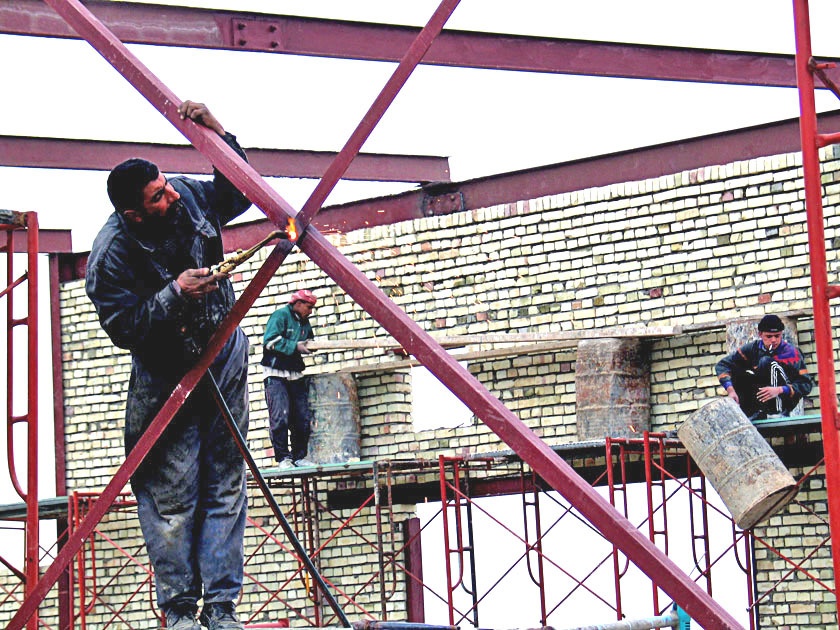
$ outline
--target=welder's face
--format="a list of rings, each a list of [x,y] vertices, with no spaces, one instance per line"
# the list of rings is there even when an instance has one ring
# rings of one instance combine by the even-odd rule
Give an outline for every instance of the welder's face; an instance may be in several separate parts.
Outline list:
[[[164,174],[160,173],[157,179],[152,181],[147,184],[143,191],[143,210],[146,217],[166,217],[170,212],[174,203],[180,199],[180,195],[167,180]]]
[[[782,332],[759,332],[759,336],[761,340],[764,347],[768,350],[778,348],[782,338]]]
[[[164,174],[160,173],[158,177],[146,185],[143,190],[143,206],[141,210],[126,209],[124,213],[127,218],[135,223],[143,224],[146,229],[161,224],[168,223],[176,205],[180,199],[180,195],[167,180]]]

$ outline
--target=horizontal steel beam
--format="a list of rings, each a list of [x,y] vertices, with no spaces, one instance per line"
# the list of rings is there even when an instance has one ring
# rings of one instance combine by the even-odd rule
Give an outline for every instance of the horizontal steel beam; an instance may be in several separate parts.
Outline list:
[[[422,63],[432,65],[580,75],[750,85],[796,87],[794,57],[790,55],[711,50],[446,30],[436,39]],[[85,5],[125,43],[251,51],[325,57],[397,62],[420,30],[412,27],[255,13],[100,1],[87,1]],[[68,38],[79,37],[42,0],[5,0],[0,5],[0,33]],[[831,77],[839,81],[840,72],[831,69]]]
[[[141,156],[154,162],[165,172],[174,173],[207,174],[212,172],[212,166],[204,156],[190,145],[181,145],[30,137],[2,135],[0,139],[0,166],[88,170],[108,170],[121,161],[132,157]],[[366,181],[395,182],[437,182],[450,180],[449,161],[444,157],[383,154],[359,154],[345,173],[344,179]],[[332,152],[247,148],[248,160],[262,176],[319,179],[337,154]]]
[[[61,230],[45,229],[39,228],[38,233],[38,253],[47,254],[70,254],[72,251],[71,230]],[[18,236],[13,239],[13,253],[28,253],[26,236]]]
[[[637,181],[713,165],[799,151],[798,118],[768,124],[580,160],[451,184],[446,186],[428,186],[418,191],[325,207],[315,217],[312,224],[322,233],[344,233],[359,229],[492,206],[628,181]],[[260,220],[228,226],[223,230],[225,250],[247,249],[275,228],[269,220]],[[62,281],[83,277],[86,252],[62,258]],[[819,115],[820,123],[827,127],[840,128],[840,110]]]
[[[419,190],[385,197],[364,200],[326,207],[319,214],[315,222],[321,232],[346,232],[366,227],[483,208],[623,182],[638,181],[709,166],[792,152],[801,151],[797,118],[589,158],[502,174],[456,183],[426,186]],[[820,124],[826,127],[840,128],[840,110],[819,115]]]

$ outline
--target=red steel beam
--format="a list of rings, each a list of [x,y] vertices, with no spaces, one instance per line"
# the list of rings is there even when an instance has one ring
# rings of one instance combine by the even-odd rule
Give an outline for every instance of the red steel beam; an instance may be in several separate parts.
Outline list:
[[[38,253],[55,254],[68,254],[72,253],[71,230],[53,230],[39,229]],[[18,239],[15,239],[13,246],[14,253],[27,253],[27,246]]]
[[[800,151],[799,118],[787,120],[567,162],[444,185],[425,186],[420,190],[326,207],[313,220],[321,232],[347,232],[358,229],[462,211],[471,210],[628,181],[638,181],[708,166]],[[227,248],[246,247],[271,227],[262,222],[226,227],[225,242]],[[819,115],[820,125],[831,128],[840,128],[840,110]]]
[[[0,166],[90,170],[110,170],[115,164],[140,154],[159,165],[163,171],[173,173],[206,174],[212,173],[212,166],[203,155],[189,145],[47,138],[0,135]],[[450,181],[449,159],[444,157],[362,153],[358,155],[347,170],[344,179],[366,181],[409,182],[427,182]],[[265,177],[320,178],[336,155],[334,152],[246,148],[250,163]]]
[[[796,87],[794,59],[791,55],[696,49],[447,30],[437,38],[422,63],[433,65],[583,75],[750,85]],[[398,61],[420,29],[411,27],[254,13],[100,1],[87,1],[86,6],[124,42],[202,48],[251,51],[381,61]],[[78,38],[75,32],[40,0],[5,0],[0,5],[0,33],[69,38]],[[832,70],[831,76],[840,78],[840,71]]]
[[[418,191],[324,207],[314,218],[312,223],[319,231],[344,233],[363,228],[475,209],[628,181],[638,181],[711,165],[745,160],[801,150],[799,122],[797,118],[777,122],[568,162],[508,173],[441,186],[428,186]],[[223,233],[225,250],[247,249],[275,228],[268,219],[225,226]],[[86,252],[62,258],[62,282],[84,277]],[[840,128],[840,110],[818,115],[819,123],[827,128]],[[455,200],[448,205],[436,200]]]
[[[297,245],[363,308],[469,407],[504,441],[555,489],[559,492],[644,572],[657,578],[663,589],[693,617],[708,628],[739,628],[737,621],[695,583],[621,515],[456,360],[318,232],[311,228],[304,231]],[[297,212],[212,131],[179,118],[177,110],[178,99],[76,0],[46,0],[167,118],[277,225],[282,225]],[[243,298],[256,299],[255,292],[267,282],[284,256],[282,244],[275,249],[215,335],[194,369],[187,374],[102,494],[89,515],[60,553],[8,626],[8,630],[19,630],[58,578],[63,563],[67,563],[107,507],[171,418],[195,386],[232,329],[243,316]],[[317,212],[317,204],[309,205],[318,195],[319,186],[304,208]],[[332,167],[334,180],[340,169],[341,153]]]

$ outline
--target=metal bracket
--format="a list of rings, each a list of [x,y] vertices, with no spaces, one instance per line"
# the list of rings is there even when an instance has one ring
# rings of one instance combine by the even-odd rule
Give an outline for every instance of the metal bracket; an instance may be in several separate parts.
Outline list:
[[[281,24],[276,21],[235,19],[231,21],[231,43],[233,47],[254,51],[275,52],[283,49]]]
[[[422,207],[423,215],[427,217],[435,216],[439,214],[449,214],[455,212],[465,210],[465,201],[463,193],[458,191],[436,195],[425,194],[422,201]]]

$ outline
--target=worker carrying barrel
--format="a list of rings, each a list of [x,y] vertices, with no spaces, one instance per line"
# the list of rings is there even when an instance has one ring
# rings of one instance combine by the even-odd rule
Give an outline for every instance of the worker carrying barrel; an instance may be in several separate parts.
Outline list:
[[[766,314],[758,324],[758,338],[742,346],[719,361],[714,368],[725,393],[736,402],[751,421],[772,417],[789,416],[800,400],[810,394],[813,384],[800,350],[792,344],[782,339],[784,328],[783,322],[776,314]]]

